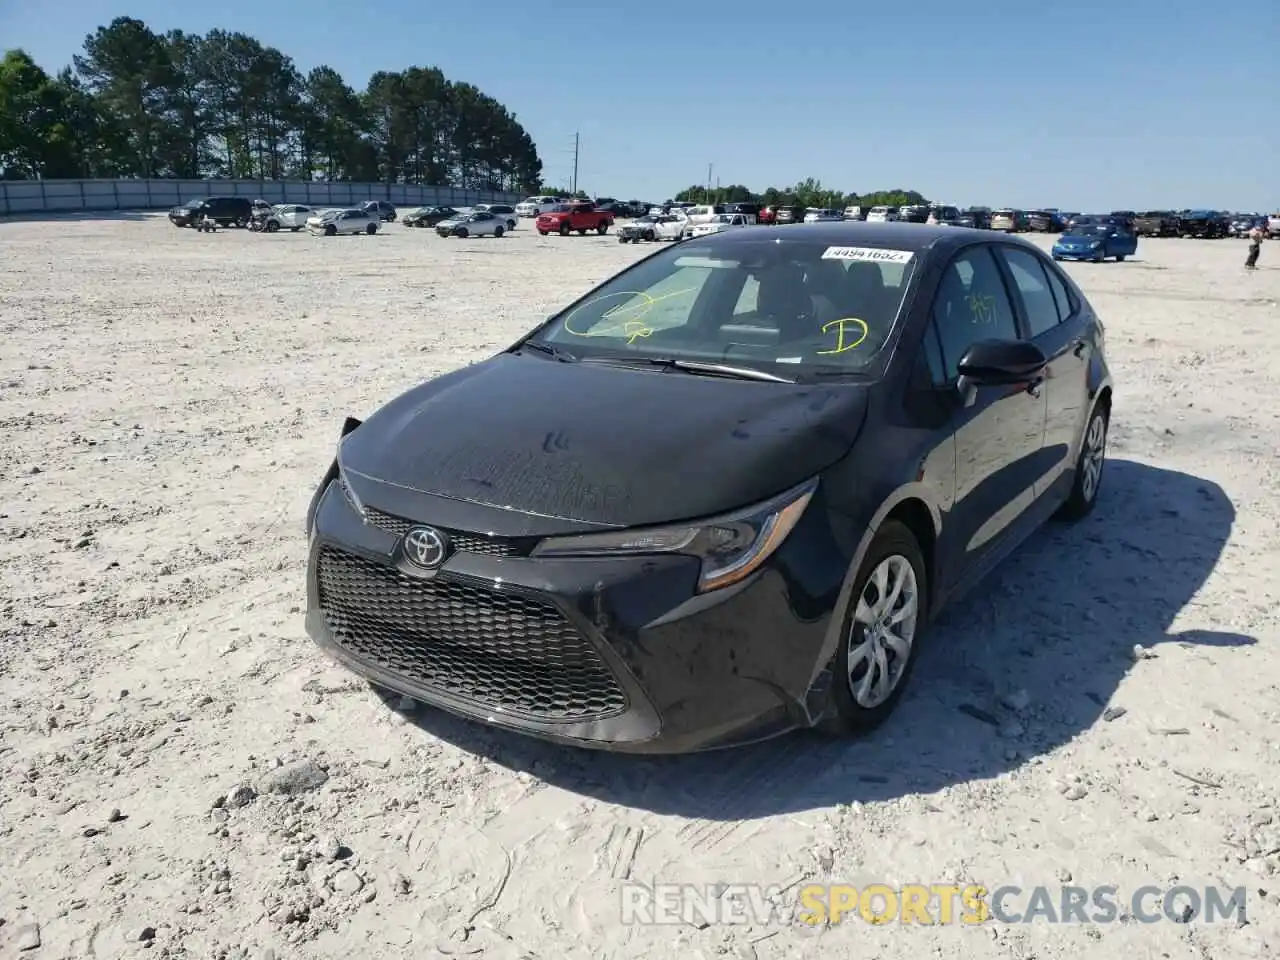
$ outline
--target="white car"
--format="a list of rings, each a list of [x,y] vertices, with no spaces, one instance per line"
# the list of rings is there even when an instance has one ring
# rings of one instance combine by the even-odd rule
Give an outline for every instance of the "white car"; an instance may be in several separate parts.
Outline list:
[[[617,228],[618,243],[648,241],[678,240],[683,239],[688,223],[687,218],[673,214],[652,213],[637,218]]]
[[[456,236],[462,238],[473,236],[491,235],[500,239],[509,228],[507,216],[497,215],[484,210],[475,210],[440,222],[435,228],[438,235],[444,237]]]
[[[803,222],[807,223],[843,221],[844,217],[841,213],[833,209],[827,208],[809,208],[804,215]]]
[[[375,211],[358,208],[349,208],[329,211],[307,218],[306,225],[310,233],[328,236],[335,236],[341,234],[365,234],[372,235],[377,233],[380,223],[379,217]]]
[[[505,219],[507,230],[514,230],[518,224],[518,214],[515,208],[509,205],[484,203],[475,205],[471,208],[471,212],[488,212]]]
[[[688,228],[687,235],[692,238],[701,237],[721,232],[725,230],[749,226],[750,224],[746,215],[742,214],[719,214],[711,221],[695,224]]]
[[[874,206],[867,215],[867,222],[896,222],[899,218],[899,212],[897,207],[889,206]]]
[[[293,232],[297,232],[305,228],[309,219],[317,214],[310,206],[292,204],[278,204],[273,206],[267,216],[264,229],[268,232],[275,232],[281,229],[287,229]]]
[[[1269,215],[1266,227],[1268,235],[1271,239],[1280,238],[1280,212]]]
[[[548,212],[561,202],[558,198],[547,196],[533,196],[515,205],[516,214],[520,217],[529,218],[535,218],[542,213]]]

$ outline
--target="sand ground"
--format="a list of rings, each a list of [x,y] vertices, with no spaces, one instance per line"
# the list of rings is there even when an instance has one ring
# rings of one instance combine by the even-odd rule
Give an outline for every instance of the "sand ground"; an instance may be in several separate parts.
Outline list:
[[[1280,955],[1280,243],[1265,244],[1260,271],[1245,275],[1241,242],[1148,240],[1127,264],[1069,265],[1104,316],[1117,387],[1111,455],[1098,510],[1081,526],[1044,530],[941,621],[896,718],[871,739],[838,745],[803,736],[718,755],[660,760],[612,757],[547,746],[438,715],[394,709],[316,650],[303,632],[304,511],[346,414],[362,416],[415,382],[498,350],[552,309],[644,252],[608,238],[538,238],[525,226],[507,239],[456,242],[393,225],[380,237],[331,240],[227,231],[205,237],[144,216],[0,224],[0,956],[226,958],[777,958],[781,957],[1246,960]],[[1119,886],[1121,902],[1142,884],[1244,887],[1248,922],[922,925],[685,924],[622,926],[620,884],[655,880],[700,884],[844,882],[928,883]]]

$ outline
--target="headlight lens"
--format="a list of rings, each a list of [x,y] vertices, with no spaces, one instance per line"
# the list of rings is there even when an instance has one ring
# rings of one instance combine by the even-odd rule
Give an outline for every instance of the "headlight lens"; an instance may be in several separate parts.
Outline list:
[[[703,593],[723,588],[746,579],[772,555],[790,533],[806,509],[816,489],[816,479],[764,503],[723,517],[695,523],[545,539],[533,551],[533,557],[558,558],[618,556],[671,553],[695,556],[703,561],[697,590]]]
[[[1099,249],[1102,245],[1100,241],[1093,241],[1091,245],[1092,249]]]

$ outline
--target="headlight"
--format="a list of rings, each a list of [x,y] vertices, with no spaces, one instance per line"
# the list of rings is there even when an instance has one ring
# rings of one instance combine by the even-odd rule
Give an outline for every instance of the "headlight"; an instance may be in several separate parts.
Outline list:
[[[816,489],[816,479],[759,505],[721,517],[695,523],[553,538],[541,541],[531,554],[536,558],[600,557],[655,554],[683,554],[697,557],[703,562],[697,590],[704,593],[740,582],[756,571],[776,550],[791,532],[807,507]]]
[[[1100,241],[1093,241],[1091,245],[1091,249],[1099,249],[1102,245]]]

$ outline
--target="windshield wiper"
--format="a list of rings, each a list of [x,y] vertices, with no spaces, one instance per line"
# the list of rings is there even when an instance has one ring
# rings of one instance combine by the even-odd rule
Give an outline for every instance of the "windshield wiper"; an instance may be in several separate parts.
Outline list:
[[[849,370],[826,369],[810,371],[802,376],[803,381],[848,379],[849,380],[864,380],[869,379],[869,375],[864,372]]]
[[[591,362],[659,366],[671,369],[677,369],[696,374],[703,374],[749,380],[785,383],[796,383],[794,379],[752,368],[727,365],[717,363],[673,358],[605,355],[597,355],[585,358],[583,362]]]
[[[556,345],[534,340],[529,340],[521,344],[519,349],[532,349],[552,357],[560,362],[576,362],[579,358],[574,354]]]

